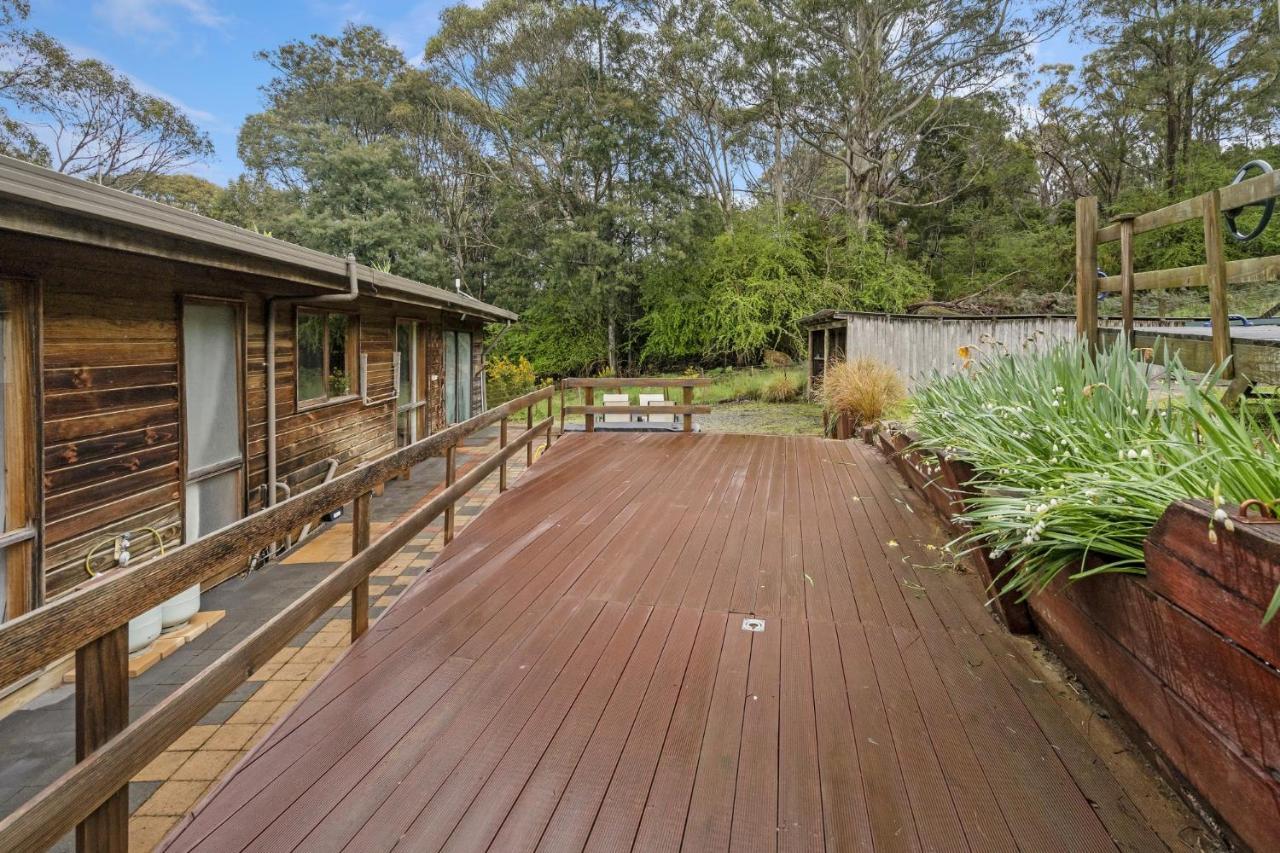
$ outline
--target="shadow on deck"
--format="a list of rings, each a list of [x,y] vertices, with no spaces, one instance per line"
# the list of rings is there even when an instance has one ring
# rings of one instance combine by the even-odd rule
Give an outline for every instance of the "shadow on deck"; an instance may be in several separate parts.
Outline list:
[[[943,535],[870,448],[814,438],[648,434],[564,436],[514,487],[482,514],[168,840],[167,850],[415,850],[740,849],[1155,850],[1175,846],[1187,819],[1142,766],[1115,750],[1117,737],[1058,682],[984,612],[979,584],[944,560]],[[763,620],[763,631],[744,630],[747,617]]]

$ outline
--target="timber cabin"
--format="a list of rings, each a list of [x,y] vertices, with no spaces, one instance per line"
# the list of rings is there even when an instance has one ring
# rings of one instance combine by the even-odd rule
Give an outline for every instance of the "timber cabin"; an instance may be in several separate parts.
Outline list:
[[[483,333],[486,323],[514,321],[516,315],[474,299],[0,156],[0,327],[4,383],[0,428],[5,449],[0,616],[11,619],[116,565],[111,542],[116,533],[134,531],[133,560],[206,534],[270,503],[269,489],[281,500],[483,410]],[[264,392],[274,370],[275,399]],[[274,335],[274,360],[266,348]]]

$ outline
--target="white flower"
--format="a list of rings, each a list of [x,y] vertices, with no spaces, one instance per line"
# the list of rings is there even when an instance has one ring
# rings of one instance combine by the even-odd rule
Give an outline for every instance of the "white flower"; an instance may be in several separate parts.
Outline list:
[[[1134,417],[1138,417],[1140,412],[1135,408],[1130,408],[1129,412],[1130,416]]]
[[[1037,513],[1043,514],[1043,513],[1047,512],[1049,508],[1049,504],[1041,503],[1037,508]]]
[[[1132,449],[1129,449],[1126,455],[1128,459],[1133,460],[1138,458],[1138,452]]]
[[[1054,390],[1054,394],[1063,394],[1065,391],[1064,387],[1058,385]]]
[[[1220,522],[1224,522],[1228,519],[1228,515],[1225,509],[1219,508],[1214,511],[1214,517],[1215,521]]]
[[[1141,456],[1145,458],[1151,458],[1151,452],[1149,448],[1144,448],[1141,452]]]
[[[1113,437],[1111,432],[1107,430],[1104,434],[1104,438],[1110,439]]]

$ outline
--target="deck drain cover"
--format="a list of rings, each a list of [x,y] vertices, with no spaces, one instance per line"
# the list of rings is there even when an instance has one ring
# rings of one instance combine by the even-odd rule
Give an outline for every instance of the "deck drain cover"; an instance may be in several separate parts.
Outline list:
[[[745,631],[756,632],[762,632],[765,628],[765,621],[761,619],[751,618],[744,618],[742,624],[742,629]]]

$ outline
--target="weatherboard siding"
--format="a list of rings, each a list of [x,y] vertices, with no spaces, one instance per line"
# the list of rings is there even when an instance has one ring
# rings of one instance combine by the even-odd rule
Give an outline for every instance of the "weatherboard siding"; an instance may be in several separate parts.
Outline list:
[[[0,233],[0,273],[29,278],[42,292],[41,364],[43,437],[41,449],[44,520],[43,559],[46,599],[86,581],[85,559],[93,545],[119,532],[155,528],[170,548],[182,539],[181,310],[183,296],[228,299],[240,304],[244,321],[243,424],[248,512],[261,507],[265,495],[266,454],[265,300],[271,296],[306,296],[310,291],[291,283],[246,274],[7,233]],[[351,306],[359,315],[359,351],[369,357],[365,397],[298,410],[294,380],[294,306],[277,305],[278,477],[296,493],[322,482],[330,458],[339,460],[339,473],[395,449],[393,351],[396,319],[419,319],[427,330],[427,387],[432,431],[442,426],[440,343],[441,326],[471,328],[479,342],[482,326],[438,309],[363,296]],[[152,535],[134,536],[134,561],[150,556],[157,548]],[[227,428],[243,428],[231,418]]]

